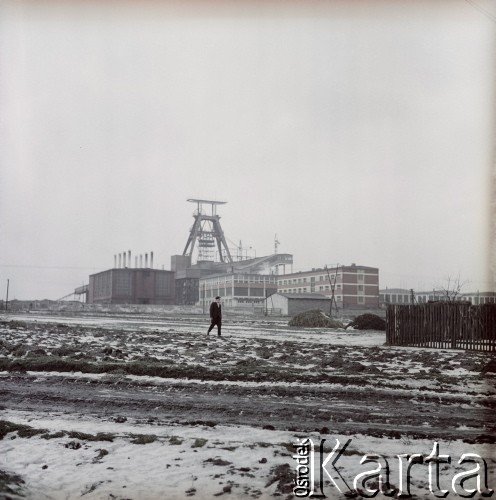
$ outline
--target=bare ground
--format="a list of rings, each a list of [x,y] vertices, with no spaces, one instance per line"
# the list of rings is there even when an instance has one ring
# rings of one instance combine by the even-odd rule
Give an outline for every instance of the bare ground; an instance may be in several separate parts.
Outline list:
[[[496,435],[493,360],[487,354],[457,351],[392,348],[384,345],[383,334],[376,332],[309,331],[287,328],[284,323],[237,319],[226,323],[224,338],[206,337],[204,318],[131,319],[102,321],[73,318],[61,325],[60,318],[38,318],[38,321],[7,321],[0,324],[0,401],[4,409],[32,410],[74,415],[124,415],[138,420],[168,423],[238,424],[286,430],[352,433],[394,437],[408,436],[441,439],[462,439],[470,443],[494,443]]]

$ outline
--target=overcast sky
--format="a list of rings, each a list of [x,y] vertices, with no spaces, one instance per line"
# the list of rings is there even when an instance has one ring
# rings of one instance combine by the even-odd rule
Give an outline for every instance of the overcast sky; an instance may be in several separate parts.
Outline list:
[[[89,274],[113,267],[115,253],[131,250],[133,255],[153,251],[156,265],[170,270],[170,255],[183,253],[196,207],[185,200],[194,197],[228,201],[219,211],[226,236],[232,244],[255,248],[258,256],[273,253],[275,233],[280,241],[279,252],[294,254],[294,271],[334,264],[358,264],[380,268],[380,288],[401,286],[421,290],[443,285],[450,276],[469,282],[464,291],[494,289],[489,271],[490,184],[494,153],[496,2],[485,0],[362,2],[356,1],[178,2],[31,2],[3,0],[0,7],[0,298],[5,298],[6,282],[10,280],[9,299],[58,299],[88,281]]]

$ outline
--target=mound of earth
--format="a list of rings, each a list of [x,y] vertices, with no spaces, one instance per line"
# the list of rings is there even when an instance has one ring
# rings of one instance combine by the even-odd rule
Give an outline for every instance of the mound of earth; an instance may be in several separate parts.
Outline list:
[[[300,313],[296,315],[290,320],[288,324],[289,326],[308,327],[315,327],[338,328],[344,328],[344,325],[339,321],[330,317],[320,310],[311,310]]]
[[[357,317],[346,326],[346,330],[349,326],[359,330],[373,330],[386,331],[386,323],[384,319],[374,314],[367,313]]]

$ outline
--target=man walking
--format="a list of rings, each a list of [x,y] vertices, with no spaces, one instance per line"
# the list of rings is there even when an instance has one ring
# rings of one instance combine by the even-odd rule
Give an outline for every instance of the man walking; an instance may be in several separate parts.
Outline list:
[[[210,308],[210,312],[211,324],[208,330],[207,334],[208,336],[216,324],[218,331],[218,336],[221,336],[221,324],[222,320],[221,301],[221,297],[217,296],[214,302],[211,303]]]

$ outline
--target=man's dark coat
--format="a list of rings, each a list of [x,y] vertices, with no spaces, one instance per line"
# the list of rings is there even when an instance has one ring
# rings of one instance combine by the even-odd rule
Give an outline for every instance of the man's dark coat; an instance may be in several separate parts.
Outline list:
[[[222,316],[221,307],[217,302],[213,302],[210,306],[210,317],[214,320],[218,320],[222,319]]]

